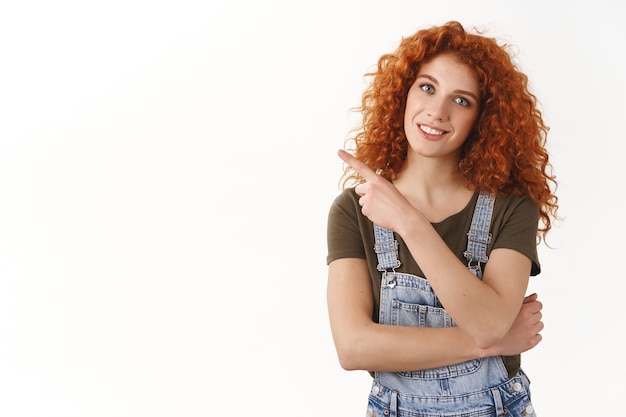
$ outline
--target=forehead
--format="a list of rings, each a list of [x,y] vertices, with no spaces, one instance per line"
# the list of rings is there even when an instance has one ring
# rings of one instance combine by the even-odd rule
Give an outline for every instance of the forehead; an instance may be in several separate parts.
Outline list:
[[[426,61],[421,65],[418,73],[418,77],[425,74],[435,79],[439,84],[450,84],[452,87],[472,91],[478,94],[480,91],[480,87],[476,73],[470,66],[461,62],[452,54],[440,54]]]

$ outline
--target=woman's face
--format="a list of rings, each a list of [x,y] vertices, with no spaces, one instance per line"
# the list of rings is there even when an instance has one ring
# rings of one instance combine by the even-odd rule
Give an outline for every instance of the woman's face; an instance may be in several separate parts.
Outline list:
[[[479,115],[480,91],[478,80],[473,70],[468,66],[459,62],[453,55],[444,54],[436,56],[423,64],[414,83],[408,91],[404,120],[404,128],[409,144],[409,152],[415,152],[426,157],[460,158],[460,148],[472,131]]]

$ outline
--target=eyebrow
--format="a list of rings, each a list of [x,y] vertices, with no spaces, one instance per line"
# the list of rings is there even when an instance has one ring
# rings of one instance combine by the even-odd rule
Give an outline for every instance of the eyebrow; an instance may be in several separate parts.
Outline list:
[[[476,94],[472,92],[464,90],[458,90],[454,90],[454,94],[455,93],[467,95],[471,97],[478,102],[479,100]],[[430,80],[437,85],[439,85],[437,79],[427,74],[421,74],[417,76],[419,77],[417,78],[426,78]]]

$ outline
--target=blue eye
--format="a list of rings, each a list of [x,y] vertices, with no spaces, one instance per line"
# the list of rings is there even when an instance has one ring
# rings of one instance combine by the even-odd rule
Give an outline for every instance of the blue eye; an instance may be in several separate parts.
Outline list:
[[[470,106],[470,102],[464,98],[462,97],[456,97],[454,101],[458,104],[459,104],[466,107],[469,106]]]
[[[424,84],[420,85],[420,87],[424,92],[428,93],[432,93],[434,92],[434,88],[432,85],[428,84]]]

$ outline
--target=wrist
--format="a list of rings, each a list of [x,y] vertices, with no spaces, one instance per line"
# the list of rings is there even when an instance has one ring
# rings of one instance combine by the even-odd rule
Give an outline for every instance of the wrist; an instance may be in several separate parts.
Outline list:
[[[420,229],[427,225],[431,225],[424,215],[418,210],[413,207],[411,207],[399,223],[401,226],[396,231],[402,238],[406,242],[412,236],[421,236]]]

